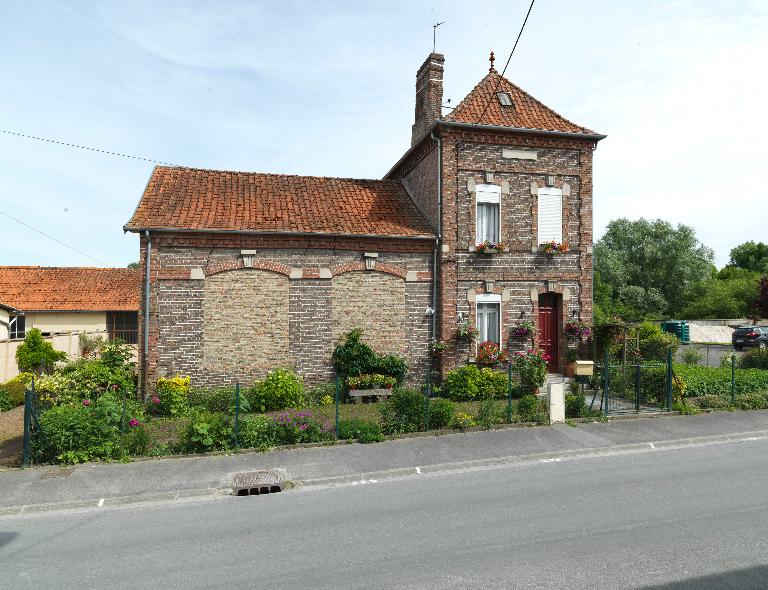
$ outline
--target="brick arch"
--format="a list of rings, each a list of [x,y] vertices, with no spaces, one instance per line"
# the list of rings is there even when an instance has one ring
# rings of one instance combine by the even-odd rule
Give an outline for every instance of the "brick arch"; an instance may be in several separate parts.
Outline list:
[[[225,272],[242,269],[250,269],[271,271],[286,276],[290,276],[292,268],[290,266],[274,261],[257,259],[253,261],[253,266],[245,267],[242,259],[214,263],[209,265],[203,270],[206,277],[220,273]]]
[[[407,270],[399,266],[386,263],[377,262],[373,270],[367,270],[364,261],[359,261],[330,266],[331,273],[334,277],[345,273],[362,271],[367,272],[375,272],[389,274],[405,279],[407,275]]]
[[[539,286],[531,290],[533,294],[534,289],[537,294],[535,300],[531,296],[533,312],[533,323],[535,327],[535,331],[538,336],[539,328],[539,306],[538,299],[540,295],[547,293],[554,293],[561,295],[560,302],[560,332],[558,336],[558,354],[559,362],[558,371],[562,373],[565,368],[565,364],[567,344],[567,339],[565,335],[565,324],[569,321],[568,312],[568,306],[564,296],[565,287],[556,283],[555,285]]]

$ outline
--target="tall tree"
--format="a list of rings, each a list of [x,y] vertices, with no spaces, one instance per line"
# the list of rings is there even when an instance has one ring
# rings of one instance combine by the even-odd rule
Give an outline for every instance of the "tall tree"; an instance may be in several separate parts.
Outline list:
[[[748,241],[733,248],[730,253],[730,265],[756,272],[768,274],[768,245],[761,242]]]
[[[595,271],[603,282],[610,286],[614,299],[629,310],[627,319],[673,315],[683,309],[689,301],[694,285],[711,276],[715,272],[713,251],[699,242],[692,227],[680,224],[675,227],[663,220],[630,220],[622,218],[610,222],[604,236],[595,244],[594,255]]]

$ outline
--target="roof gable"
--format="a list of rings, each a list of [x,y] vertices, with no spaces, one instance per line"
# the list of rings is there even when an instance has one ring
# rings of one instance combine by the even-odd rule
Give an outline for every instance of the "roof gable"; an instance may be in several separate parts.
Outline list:
[[[444,120],[450,121],[536,130],[595,135],[593,131],[575,124],[563,117],[499,74],[495,69],[491,68],[489,72]],[[497,95],[498,91],[508,93],[512,101],[512,106],[502,106]]]
[[[140,269],[75,267],[4,266],[0,268],[0,302],[21,311],[138,311],[141,291],[142,278]]]
[[[243,231],[257,233],[310,233],[420,237],[433,237],[434,233],[413,203],[400,182],[389,180],[372,180],[251,173],[157,166],[154,170],[136,211],[124,228],[128,231],[140,231],[144,229],[165,229],[195,231]]]

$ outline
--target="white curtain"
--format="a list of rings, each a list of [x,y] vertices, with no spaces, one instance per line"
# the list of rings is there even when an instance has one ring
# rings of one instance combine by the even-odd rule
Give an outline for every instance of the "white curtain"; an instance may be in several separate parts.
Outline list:
[[[477,208],[477,232],[478,244],[487,240],[495,243],[499,241],[499,203],[478,203]]]
[[[500,305],[497,303],[477,303],[477,327],[480,333],[480,342],[484,342],[489,340],[500,346],[499,329],[499,315]]]

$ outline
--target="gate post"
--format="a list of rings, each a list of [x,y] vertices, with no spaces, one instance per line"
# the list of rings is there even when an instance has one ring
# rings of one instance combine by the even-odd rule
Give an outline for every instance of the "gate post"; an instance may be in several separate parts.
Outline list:
[[[672,407],[672,387],[673,373],[672,360],[673,356],[671,346],[667,352],[666,390],[667,404],[667,411],[671,411]]]
[[[735,353],[732,353],[731,360],[731,402],[735,407],[735,379],[736,361],[736,357]]]
[[[606,416],[609,410],[608,406],[609,398],[610,383],[609,366],[609,354],[607,346],[604,352],[604,373],[603,378],[604,382],[603,386],[604,390],[603,401],[603,412]]]
[[[24,412],[23,425],[23,452],[22,467],[26,468],[30,466],[30,450],[31,426],[32,404],[32,391],[26,387],[25,392]]]
[[[640,411],[640,405],[641,383],[641,367],[638,360],[638,363],[635,368],[635,411],[638,412]]]
[[[512,378],[512,359],[510,358],[508,362],[507,377],[508,375],[508,386],[507,415],[507,422],[510,423],[512,422],[512,395],[513,391]]]

